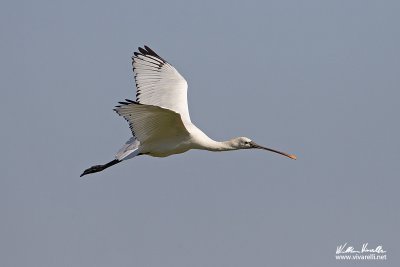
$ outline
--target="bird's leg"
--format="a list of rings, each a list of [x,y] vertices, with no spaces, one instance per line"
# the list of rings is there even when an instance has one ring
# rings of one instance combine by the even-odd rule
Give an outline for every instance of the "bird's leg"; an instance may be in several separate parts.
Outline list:
[[[95,165],[85,170],[80,176],[81,177],[88,174],[99,172],[103,170],[120,162],[121,162],[120,160],[116,159],[113,160],[103,165]]]

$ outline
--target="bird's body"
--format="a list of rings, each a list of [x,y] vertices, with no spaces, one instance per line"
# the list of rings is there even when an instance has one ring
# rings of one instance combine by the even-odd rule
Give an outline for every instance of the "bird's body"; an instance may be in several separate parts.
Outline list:
[[[147,155],[155,157],[166,157],[175,154],[180,154],[190,150],[193,143],[190,136],[178,136],[175,138],[168,138],[156,140],[152,142],[142,144],[140,149],[141,153]]]
[[[132,58],[132,63],[137,90],[136,101],[127,99],[114,109],[119,115],[124,117],[128,122],[133,135],[117,153],[115,159],[106,164],[93,166],[85,170],[81,176],[101,171],[124,160],[140,155],[147,155],[155,157],[164,157],[185,152],[191,149],[199,149],[213,151],[227,151],[231,150],[255,148],[268,150],[296,160],[296,156],[260,146],[244,136],[222,142],[214,141],[192,123],[190,119],[187,102],[187,82],[175,68],[145,45],[143,49],[139,47],[139,52],[135,52]]]

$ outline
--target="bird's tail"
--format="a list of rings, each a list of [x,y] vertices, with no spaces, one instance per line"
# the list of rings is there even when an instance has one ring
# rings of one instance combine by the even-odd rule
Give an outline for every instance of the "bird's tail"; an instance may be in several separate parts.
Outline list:
[[[129,159],[134,157],[140,154],[139,148],[140,144],[140,141],[135,138],[137,137],[134,136],[132,137],[131,137],[117,153],[115,157],[116,159],[120,160],[120,161]]]
[[[103,165],[95,165],[85,170],[80,176],[81,177],[88,174],[99,172],[118,163],[121,162],[120,160],[116,159],[113,160]]]

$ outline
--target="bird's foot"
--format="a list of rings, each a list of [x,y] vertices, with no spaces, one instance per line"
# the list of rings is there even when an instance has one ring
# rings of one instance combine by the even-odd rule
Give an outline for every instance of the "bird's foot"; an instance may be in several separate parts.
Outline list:
[[[116,159],[113,160],[103,165],[96,165],[89,168],[84,171],[80,176],[81,177],[88,174],[99,172],[103,170],[120,162],[121,162],[120,160]]]
[[[80,176],[81,177],[88,174],[99,172],[105,169],[105,166],[103,165],[97,165],[93,166],[85,170]]]

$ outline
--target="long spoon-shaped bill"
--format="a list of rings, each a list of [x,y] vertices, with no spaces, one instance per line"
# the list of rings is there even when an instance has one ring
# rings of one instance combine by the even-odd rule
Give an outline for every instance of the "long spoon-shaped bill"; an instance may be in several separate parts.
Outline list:
[[[276,150],[270,148],[264,147],[255,143],[256,142],[251,142],[252,148],[262,149],[265,150],[280,154],[289,158],[296,160],[298,158],[295,155],[291,154],[289,154]]]

